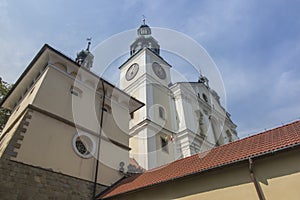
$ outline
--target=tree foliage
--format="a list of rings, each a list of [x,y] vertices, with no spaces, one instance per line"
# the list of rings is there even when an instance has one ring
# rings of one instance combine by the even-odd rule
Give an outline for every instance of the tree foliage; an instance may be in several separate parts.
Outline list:
[[[8,82],[3,81],[1,77],[0,78],[0,102],[2,102],[5,97],[8,93],[9,91],[12,87],[12,85],[7,83]],[[0,131],[1,133],[11,113],[9,110],[1,107],[0,110]]]

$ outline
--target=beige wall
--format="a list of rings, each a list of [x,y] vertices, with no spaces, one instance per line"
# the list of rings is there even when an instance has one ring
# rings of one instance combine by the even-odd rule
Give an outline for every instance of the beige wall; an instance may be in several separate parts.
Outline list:
[[[259,199],[253,183],[250,178],[248,162],[245,162],[232,166],[201,174],[179,180],[172,181],[143,189],[116,197],[111,199],[156,199],[182,199],[186,200],[197,199],[215,199],[248,200]],[[299,187],[300,183],[300,165],[299,150],[294,150],[264,159],[257,160],[254,164],[254,171],[264,195],[265,199],[280,200],[285,199],[294,200],[299,199],[300,193]]]
[[[99,94],[96,90],[87,86],[82,82],[75,83],[75,86],[83,92],[79,96],[71,95],[71,88],[74,84],[74,78],[71,77],[51,67],[49,68],[41,86],[35,99],[32,104],[74,123],[82,127],[84,127],[96,133],[99,132],[100,126],[100,117],[101,113],[100,108],[102,104],[102,100]],[[128,132],[129,115],[127,110],[116,103],[111,104],[109,99],[106,98],[105,104],[107,104],[113,109],[108,112],[104,112],[104,131],[106,136],[128,146],[128,141],[129,137]],[[125,117],[121,120],[115,117],[118,115],[124,116]],[[117,114],[114,117],[112,114]]]
[[[30,123],[24,136],[20,149],[15,150],[18,154],[14,160],[31,165],[54,170],[52,171],[59,172],[86,180],[93,181],[94,177],[96,160],[93,157],[84,159],[77,155],[73,148],[72,139],[76,133],[76,129],[57,120],[35,111],[34,111],[30,120]],[[128,164],[128,152],[108,142],[102,141],[100,150],[101,154],[100,159],[105,165],[101,164],[99,167],[99,177],[98,181],[102,184],[106,185],[110,185],[121,177],[118,171],[119,167],[119,162],[123,161]]]
[[[192,177],[179,180],[173,181],[144,189],[134,193],[129,193],[126,195],[121,196],[117,198],[111,198],[114,199],[158,199],[164,200],[171,199],[216,199],[214,200],[223,199],[230,199],[234,200],[247,199],[256,199],[256,194],[255,189],[250,180],[247,169],[246,170],[247,165],[241,165],[243,166],[232,167],[224,170],[223,172],[217,171],[209,173],[205,173],[201,175],[196,175]]]
[[[104,112],[103,127],[104,132],[106,136],[128,147],[129,145],[129,123],[130,117],[128,109],[122,106],[117,102],[111,102],[110,107],[111,105],[111,111],[107,112]]]
[[[30,88],[26,94],[25,93],[22,99],[16,106],[12,112],[10,117],[7,122],[2,132],[3,133],[7,132],[6,131],[14,122],[22,113],[27,107],[27,106],[33,102],[40,87],[42,83],[45,76],[46,76],[46,72],[37,80],[36,80],[35,84],[31,87]]]
[[[263,159],[256,162],[254,167],[254,171],[262,189],[266,199],[284,199],[295,200],[300,198],[300,192],[299,188],[300,184],[300,161],[299,150],[293,150],[295,151],[283,153],[278,155]]]
[[[25,110],[30,103],[31,105],[36,96],[36,94],[40,87],[42,83],[46,73],[44,73],[35,83],[32,87],[30,87],[27,93],[22,95],[24,96],[23,97],[15,107],[10,116],[4,128],[0,137],[0,157],[2,157],[2,155],[5,149],[10,141],[23,118],[25,114]]]
[[[70,90],[74,83],[74,79],[59,71],[51,67],[49,68],[46,76],[42,84],[35,100],[33,104],[43,109],[51,112],[70,121],[74,121],[75,117],[77,123],[82,126],[87,127],[91,130],[96,132],[99,130],[98,121],[95,111],[100,111],[96,107],[102,103],[99,100],[98,104],[95,104],[95,92],[81,84],[76,84],[82,92],[81,96],[76,96],[71,94]]]
[[[74,77],[68,74],[66,71],[50,66],[44,72],[38,81],[35,83],[33,92],[24,97],[20,104],[20,108],[13,112],[12,116],[9,120],[5,130],[19,117],[21,112],[30,104],[42,110],[42,112],[34,110],[25,134],[20,148],[14,150],[17,152],[17,156],[14,160],[31,165],[49,169],[86,180],[94,181],[95,167],[96,160],[93,158],[82,158],[74,151],[72,142],[73,138],[77,131],[72,123],[78,124],[79,131],[82,131],[90,135],[97,145],[100,126],[100,121],[102,97],[99,92],[96,94],[96,89],[86,85],[87,81],[82,81],[74,85],[81,90],[81,94],[78,96],[71,94],[71,88],[74,84]],[[127,105],[122,105],[118,102],[111,103],[110,99],[106,98],[105,104],[110,108],[104,114],[102,136],[109,138],[101,141],[100,156],[101,163],[99,167],[99,175],[98,182],[105,185],[110,185],[122,177],[119,172],[120,162],[125,162],[125,172],[129,163],[129,138],[128,131],[129,115]],[[7,144],[17,128],[17,123],[14,129],[7,133],[7,137],[1,142]],[[108,141],[112,140],[124,146],[123,148]],[[0,153],[3,152],[6,146],[1,144],[1,148]],[[121,121],[117,116],[124,116]],[[82,75],[80,79],[87,78]]]

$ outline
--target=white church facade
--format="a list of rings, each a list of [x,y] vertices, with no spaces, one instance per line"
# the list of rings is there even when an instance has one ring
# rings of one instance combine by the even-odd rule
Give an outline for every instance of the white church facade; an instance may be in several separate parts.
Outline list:
[[[160,56],[160,46],[156,40],[151,36],[151,28],[144,23],[137,30],[138,35],[136,39],[130,46],[130,57],[120,68],[120,89],[134,97],[145,103],[144,107],[134,113],[130,122],[130,145],[132,149],[130,155],[145,169],[151,169],[171,162],[178,159],[211,149],[211,148],[237,140],[236,125],[231,121],[229,113],[222,107],[218,94],[209,86],[207,78],[199,74],[199,80],[195,82],[172,82],[171,71],[172,66]]]

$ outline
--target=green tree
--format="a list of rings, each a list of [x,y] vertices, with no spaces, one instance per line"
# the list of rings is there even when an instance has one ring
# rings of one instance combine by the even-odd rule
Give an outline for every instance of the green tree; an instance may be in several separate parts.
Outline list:
[[[5,97],[9,91],[12,87],[12,85],[7,83],[8,82],[3,81],[1,77],[0,78],[0,102],[2,102],[2,101]],[[9,110],[1,107],[0,110],[0,131],[1,133],[11,113]]]

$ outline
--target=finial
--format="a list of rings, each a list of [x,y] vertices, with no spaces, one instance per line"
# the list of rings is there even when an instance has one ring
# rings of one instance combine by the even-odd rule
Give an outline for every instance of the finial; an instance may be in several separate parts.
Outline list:
[[[201,83],[205,84],[208,88],[209,86],[209,82],[208,78],[204,76],[201,74],[200,75],[198,79],[198,82]]]
[[[143,24],[144,26],[145,24],[145,15],[142,15],[143,20],[142,18]]]
[[[86,50],[89,51],[89,50],[91,43],[92,38],[91,37],[86,39],[88,41],[88,45]]]

